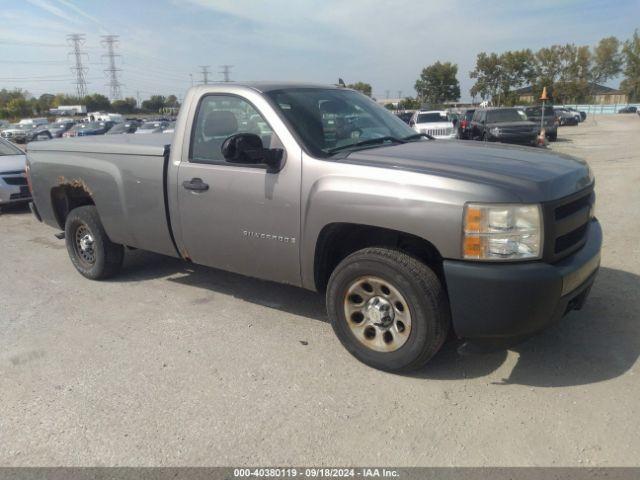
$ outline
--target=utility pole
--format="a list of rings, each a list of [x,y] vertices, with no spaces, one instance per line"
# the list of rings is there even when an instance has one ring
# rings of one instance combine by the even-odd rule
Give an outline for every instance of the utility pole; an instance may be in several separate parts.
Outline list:
[[[110,96],[111,100],[117,100],[121,99],[121,90],[120,88],[122,84],[118,81],[117,75],[122,69],[116,68],[115,58],[121,56],[115,53],[115,49],[119,41],[119,35],[103,35],[102,38],[101,44],[106,47],[108,53],[101,55],[108,58],[108,66],[104,70],[109,79],[107,85],[110,89]]]
[[[230,71],[232,67],[233,69],[233,65],[220,65],[221,70],[219,71],[223,76],[223,81],[226,82],[230,82]]]
[[[72,51],[68,54],[74,56],[74,63],[71,69],[74,73],[76,78],[75,81],[77,95],[81,98],[87,96],[87,83],[85,75],[88,69],[83,66],[83,57],[87,55],[82,49],[82,47],[86,40],[84,34],[71,34],[66,37],[68,42],[72,49]]]
[[[203,78],[203,79],[202,83],[205,85],[209,84],[208,83],[209,70],[210,66],[200,66],[201,70],[200,73],[202,74]]]
[[[390,94],[390,90],[385,90],[385,99],[389,99]]]
[[[141,108],[140,95],[140,91],[138,90],[136,90],[136,96],[137,102],[136,106],[139,110]]]
[[[194,85],[193,74],[191,73],[189,74],[191,85],[192,88]]]
[[[402,99],[402,90],[398,90],[397,95],[398,93],[398,97],[396,98],[401,99]]]

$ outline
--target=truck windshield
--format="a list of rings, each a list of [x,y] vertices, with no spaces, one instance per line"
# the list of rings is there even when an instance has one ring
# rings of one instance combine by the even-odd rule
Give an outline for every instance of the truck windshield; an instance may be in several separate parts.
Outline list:
[[[435,112],[431,112],[433,113],[428,113],[418,114],[416,121],[416,123],[434,123],[447,122],[450,120],[445,113]]]
[[[24,153],[19,149],[10,144],[10,143],[0,139],[0,156],[16,155],[20,155]]]
[[[403,139],[416,134],[411,128],[396,116],[367,97],[357,92],[345,89],[313,88],[293,88],[266,92],[287,123],[313,155],[326,158],[334,151],[348,149],[352,145],[356,148],[370,148],[383,142],[362,143],[369,140],[388,138]]]

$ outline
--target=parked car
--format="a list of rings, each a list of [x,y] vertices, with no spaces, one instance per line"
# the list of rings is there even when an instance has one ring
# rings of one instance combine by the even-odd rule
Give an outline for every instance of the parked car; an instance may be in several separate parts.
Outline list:
[[[559,126],[574,126],[579,124],[579,120],[580,116],[579,113],[576,117],[576,114],[562,107],[553,107],[559,122]]]
[[[20,125],[39,126],[45,125],[49,123],[46,117],[40,117],[38,118],[29,118],[21,119],[19,122]]]
[[[23,202],[27,202],[31,200],[31,194],[27,185],[27,181],[25,173],[26,159],[24,152],[5,139],[0,138],[0,207],[5,205]]]
[[[545,106],[544,111],[544,119],[542,119],[542,115],[543,111],[541,106],[532,106],[530,107],[525,107],[524,109],[527,119],[535,123],[539,127],[543,124],[545,131],[545,136],[551,141],[556,141],[557,137],[559,122],[558,118],[554,109],[552,106]]]
[[[458,138],[461,139],[471,139],[471,121],[476,110],[474,109],[468,109],[460,118],[460,120],[457,126]]]
[[[37,143],[28,149],[27,171],[33,185],[34,215],[55,229],[63,231],[71,261],[79,273],[92,280],[114,276],[121,267],[126,245],[237,273],[325,292],[329,318],[339,339],[354,356],[373,367],[398,372],[422,367],[440,348],[451,331],[467,341],[509,344],[540,330],[583,305],[598,271],[603,232],[593,215],[595,198],[592,172],[584,161],[549,151],[493,144],[435,141],[425,138],[361,93],[344,88],[270,83],[224,83],[194,87],[187,92],[174,134],[106,136]],[[270,128],[269,137],[243,131],[238,117],[258,114]],[[323,130],[321,107],[329,103],[343,126],[336,137]],[[502,118],[504,109],[481,111]]]
[[[54,123],[47,126],[48,131],[50,132],[53,138],[62,138],[63,134],[72,128],[76,123],[72,120],[61,120],[63,121],[58,121]]]
[[[524,145],[531,145],[535,144],[539,131],[539,125],[527,119],[526,115],[522,110],[514,108],[502,108],[497,107],[493,108],[480,109],[475,111],[471,123],[471,138],[477,140],[491,142],[514,143]]]
[[[163,133],[175,133],[175,121],[172,122],[171,121],[163,131]],[[262,126],[257,122],[256,121],[257,127],[258,127],[256,132],[253,132],[260,135],[263,133],[262,132],[260,128]],[[266,126],[267,130],[270,127]]]
[[[52,135],[47,128],[47,125],[41,125],[29,123],[17,123],[5,128],[0,132],[0,136],[15,143],[27,143],[36,140],[52,139]]]
[[[579,122],[584,122],[582,121],[586,120],[587,114],[585,111],[579,111],[576,109],[572,107],[566,107],[566,109],[572,112],[577,113],[580,115]]]
[[[406,123],[409,124],[413,115],[413,113],[411,112],[399,112],[394,114]]]
[[[409,125],[417,132],[429,135],[437,139],[454,139],[457,133],[452,121],[446,111],[438,110],[433,110],[423,111],[421,110],[414,113]]]
[[[623,114],[633,113],[637,113],[638,112],[638,108],[635,106],[627,106],[623,108],[619,110],[618,109],[618,113]]]
[[[69,130],[63,134],[63,137],[89,136],[98,135],[102,135],[111,129],[115,122],[109,121],[103,122],[90,122],[80,123],[75,125]]]
[[[129,121],[124,122],[116,123],[110,130],[106,132],[107,135],[122,134],[128,134],[135,133],[138,127],[137,122]]]
[[[166,121],[150,121],[144,123],[137,129],[135,133],[138,134],[161,133],[170,123]]]

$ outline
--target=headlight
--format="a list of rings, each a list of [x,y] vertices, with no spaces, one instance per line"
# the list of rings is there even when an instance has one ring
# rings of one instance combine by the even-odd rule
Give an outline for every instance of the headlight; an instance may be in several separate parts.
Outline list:
[[[540,206],[536,204],[531,205],[513,204],[480,204],[470,203],[465,205],[464,216],[462,257],[466,259],[494,261],[515,260],[531,260],[541,258],[543,238],[542,233],[542,215]]]
[[[501,129],[498,127],[494,127],[489,129],[490,133],[494,136],[500,136],[501,132]]]

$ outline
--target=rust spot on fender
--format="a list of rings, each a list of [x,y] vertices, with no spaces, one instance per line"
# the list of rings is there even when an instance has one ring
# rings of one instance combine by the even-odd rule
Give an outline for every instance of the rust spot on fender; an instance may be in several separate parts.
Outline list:
[[[68,186],[74,188],[78,188],[83,190],[89,194],[89,196],[93,197],[93,193],[85,182],[81,179],[68,179],[63,176],[58,176],[57,180],[58,186]]]

